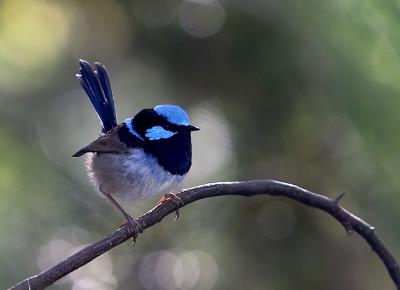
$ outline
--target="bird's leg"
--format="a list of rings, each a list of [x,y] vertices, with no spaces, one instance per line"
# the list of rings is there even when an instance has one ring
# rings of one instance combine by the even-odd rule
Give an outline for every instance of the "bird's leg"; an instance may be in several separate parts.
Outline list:
[[[132,240],[133,238],[133,243],[135,242],[137,237],[139,233],[143,233],[143,229],[139,223],[139,222],[132,218],[119,204],[112,196],[110,193],[106,192],[105,192],[101,190],[101,191],[112,203],[124,216],[131,227],[132,229],[133,227],[133,235]]]
[[[184,204],[181,198],[179,197],[175,194],[171,192],[169,192],[162,197],[158,203],[158,204],[162,204],[171,200],[171,201],[175,203],[178,208],[177,208],[175,212],[176,218],[175,217],[176,221],[179,217],[179,206],[183,206]]]

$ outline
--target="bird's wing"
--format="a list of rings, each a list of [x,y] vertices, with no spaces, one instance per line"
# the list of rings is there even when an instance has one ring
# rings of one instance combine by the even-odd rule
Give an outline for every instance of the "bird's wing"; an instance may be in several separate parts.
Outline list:
[[[121,140],[121,135],[125,135],[123,131],[127,130],[124,124],[120,124],[120,125],[112,129],[105,134],[101,136],[87,146],[83,148],[73,155],[73,157],[79,157],[89,152],[115,153],[126,153],[131,148],[136,147],[140,147],[141,140],[134,136],[130,136],[130,142],[128,143]]]

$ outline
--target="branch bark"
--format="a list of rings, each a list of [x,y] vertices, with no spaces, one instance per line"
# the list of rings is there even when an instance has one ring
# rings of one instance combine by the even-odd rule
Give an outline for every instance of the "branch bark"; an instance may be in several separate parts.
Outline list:
[[[400,290],[400,274],[399,265],[394,257],[378,235],[373,227],[355,215],[346,210],[339,205],[344,193],[340,193],[337,197],[331,198],[315,193],[291,184],[270,180],[253,180],[255,181],[233,182],[225,182],[208,184],[186,189],[177,194],[186,205],[200,199],[218,196],[232,195],[251,196],[264,194],[274,196],[283,196],[297,201],[303,204],[323,211],[329,214],[342,224],[348,232],[357,232],[371,247],[376,253],[384,264],[398,290]],[[51,268],[41,273],[22,281],[8,290],[30,290],[43,289],[75,270],[88,263],[100,255],[122,243],[132,237],[132,232],[128,225],[124,225],[113,233],[101,240],[83,249]],[[144,230],[161,221],[164,217],[176,210],[176,204],[171,201],[169,201],[152,209],[137,219]]]

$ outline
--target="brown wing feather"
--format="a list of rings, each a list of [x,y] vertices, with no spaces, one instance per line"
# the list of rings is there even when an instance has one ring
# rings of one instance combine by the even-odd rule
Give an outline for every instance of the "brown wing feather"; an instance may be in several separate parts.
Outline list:
[[[118,131],[122,125],[119,125],[98,138],[87,146],[81,149],[72,156],[75,157],[79,157],[89,152],[94,152],[115,153],[122,153],[127,152],[129,148],[125,143],[121,142],[118,135]]]

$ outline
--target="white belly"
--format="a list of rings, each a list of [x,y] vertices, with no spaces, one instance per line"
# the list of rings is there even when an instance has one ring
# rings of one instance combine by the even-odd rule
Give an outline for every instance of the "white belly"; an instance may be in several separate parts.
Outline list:
[[[131,149],[128,154],[120,154],[104,153],[100,154],[92,153],[88,154],[87,163],[87,168],[89,177],[99,191],[103,191],[126,200],[135,200],[148,198],[162,195],[176,188],[182,181],[185,176],[173,175],[162,168],[158,163],[155,157],[150,156],[146,154],[143,149]]]

